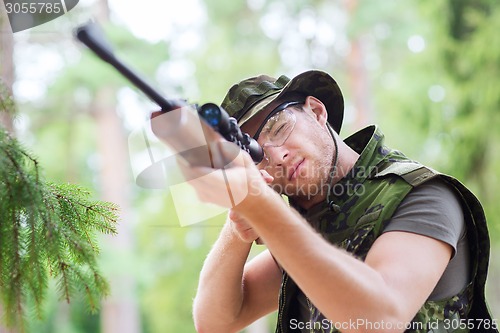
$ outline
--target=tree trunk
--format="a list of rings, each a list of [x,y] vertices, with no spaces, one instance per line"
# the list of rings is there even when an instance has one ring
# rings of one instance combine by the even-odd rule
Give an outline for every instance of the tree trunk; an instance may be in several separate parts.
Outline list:
[[[0,80],[7,90],[8,94],[12,95],[12,88],[14,77],[13,50],[13,37],[5,9],[2,3],[0,6]],[[8,132],[13,133],[12,116],[3,110],[0,110],[0,125],[7,129]],[[16,333],[17,329],[7,329],[0,320],[0,333]],[[3,310],[0,302],[0,318],[3,318]]]
[[[13,50],[14,44],[13,37],[4,5],[0,5],[0,79],[7,89],[9,94],[12,95],[12,88],[14,80],[14,73]],[[0,124],[8,130],[12,135],[13,131],[13,124],[11,115],[0,109]]]
[[[126,255],[134,252],[134,242],[131,228],[129,187],[130,181],[128,170],[129,161],[127,151],[126,138],[123,132],[122,123],[117,114],[114,107],[114,90],[109,88],[102,88],[97,94],[93,113],[97,124],[98,148],[100,158],[100,182],[102,189],[102,200],[114,202],[120,206],[120,218],[117,230],[117,235],[107,237],[106,240],[115,255]],[[140,321],[138,308],[135,295],[136,283],[133,271],[118,271],[107,275],[111,288],[111,294],[103,302],[101,313],[101,331],[105,333],[133,333],[140,332]]]
[[[122,123],[115,110],[116,103],[114,89],[107,87],[102,87],[96,95],[92,112],[97,124],[98,149],[100,164],[100,183],[102,190],[102,200],[109,201],[119,205],[120,211],[120,217],[116,235],[107,237],[106,241],[113,251],[113,255],[125,255],[134,253],[134,244],[131,226],[130,208],[131,204],[129,190],[130,178],[128,170],[129,160],[127,152],[127,146]],[[140,319],[138,306],[136,300],[136,290],[135,271],[127,271],[121,270],[107,275],[112,293],[103,302],[101,312],[101,333],[135,333],[140,332]],[[95,4],[97,21],[102,24],[109,22],[109,8],[107,0],[101,0]]]
[[[354,129],[359,129],[364,127],[373,121],[372,116],[373,110],[372,112],[369,83],[369,79],[365,62],[366,58],[364,53],[362,36],[353,36],[351,43],[351,51],[347,58],[348,77],[350,80],[350,87],[353,105],[355,109]],[[345,3],[349,17],[352,17],[356,11],[358,6],[358,0],[345,0]]]

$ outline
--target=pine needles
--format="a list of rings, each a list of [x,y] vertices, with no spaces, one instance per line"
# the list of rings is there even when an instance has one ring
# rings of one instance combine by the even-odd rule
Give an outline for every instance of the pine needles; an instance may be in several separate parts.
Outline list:
[[[34,304],[35,313],[40,317],[50,277],[56,279],[60,297],[68,302],[75,296],[83,294],[91,310],[95,311],[98,307],[100,298],[108,293],[108,285],[97,269],[97,256],[99,249],[96,240],[96,233],[116,234],[117,206],[111,203],[89,200],[90,193],[79,186],[68,184],[56,184],[43,180],[37,160],[27,152],[19,143],[0,128],[0,304],[3,308],[4,320],[8,326],[21,328],[25,327],[26,315],[30,312],[27,304]]]

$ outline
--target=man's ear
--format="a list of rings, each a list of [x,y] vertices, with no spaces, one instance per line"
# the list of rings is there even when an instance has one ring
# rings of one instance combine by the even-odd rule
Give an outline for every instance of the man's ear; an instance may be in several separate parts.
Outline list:
[[[308,96],[305,101],[304,104],[305,108],[312,111],[316,119],[320,124],[322,127],[326,124],[328,116],[328,114],[325,106],[320,100],[313,96]]]

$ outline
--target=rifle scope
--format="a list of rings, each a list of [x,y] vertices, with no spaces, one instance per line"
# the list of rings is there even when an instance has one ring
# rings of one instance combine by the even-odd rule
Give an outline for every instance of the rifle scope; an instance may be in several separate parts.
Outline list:
[[[239,127],[235,118],[229,116],[229,115],[224,109],[213,103],[206,103],[199,108],[198,112],[201,117],[227,140],[236,144],[243,150],[250,154],[254,163],[259,164],[263,158],[263,150],[256,140],[250,137],[247,133],[243,133]]]

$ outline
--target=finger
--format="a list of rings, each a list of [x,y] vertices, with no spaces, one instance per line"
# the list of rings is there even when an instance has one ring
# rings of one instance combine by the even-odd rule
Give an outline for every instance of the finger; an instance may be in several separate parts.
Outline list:
[[[252,228],[246,228],[240,227],[236,224],[232,223],[231,226],[233,230],[233,231],[239,238],[245,242],[250,243],[252,243],[256,238],[257,240],[258,236]]]
[[[242,216],[233,210],[231,208],[229,211],[229,218],[232,222],[236,223],[240,223],[244,222],[244,219],[241,217]]]
[[[266,170],[262,169],[260,170],[259,170],[262,176],[267,184],[271,184],[274,179],[275,178],[271,176]]]

